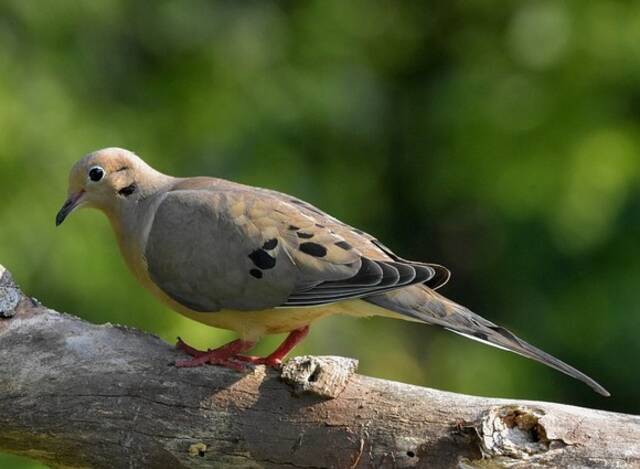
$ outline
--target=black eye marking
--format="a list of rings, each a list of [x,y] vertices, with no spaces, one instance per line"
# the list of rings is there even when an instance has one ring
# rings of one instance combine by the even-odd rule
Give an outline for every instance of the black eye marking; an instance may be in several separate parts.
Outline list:
[[[137,189],[137,187],[135,183],[130,184],[130,185],[123,188],[118,191],[118,194],[127,197],[134,193]]]
[[[309,239],[313,237],[315,235],[311,233],[301,232],[297,232],[297,236],[302,239]]]
[[[307,242],[300,244],[299,248],[302,252],[315,257],[324,257],[327,253],[327,249],[323,246],[317,243],[311,242]]]
[[[273,268],[276,263],[276,259],[269,254],[263,249],[257,249],[252,252],[248,257],[252,260],[253,264],[257,267],[264,270]]]
[[[344,241],[339,241],[335,243],[335,245],[345,250],[349,250],[353,249],[353,245],[352,247],[348,242]]]
[[[99,167],[100,166],[96,166],[92,168],[91,168],[89,172],[89,177],[91,181],[96,182],[100,181],[104,176],[105,172],[104,172],[103,168]]]
[[[279,241],[275,238],[269,240],[264,243],[262,249],[268,250],[272,250],[273,249],[277,246],[278,242]]]
[[[251,269],[249,273],[254,277],[258,279],[259,279],[263,277],[263,273],[259,270],[257,269]]]

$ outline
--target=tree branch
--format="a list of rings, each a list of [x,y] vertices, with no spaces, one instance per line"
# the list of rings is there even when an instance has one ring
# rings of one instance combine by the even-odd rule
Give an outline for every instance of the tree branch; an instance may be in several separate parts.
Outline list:
[[[640,467],[640,417],[549,403],[501,400],[461,395],[355,375],[356,361],[337,357],[299,357],[289,361],[280,372],[260,366],[244,374],[212,366],[181,370],[171,365],[181,354],[157,337],[121,326],[90,324],[74,317],[52,311],[23,295],[13,282],[8,272],[0,268],[0,450],[23,455],[56,467],[298,467],[302,468],[409,467],[505,467],[520,468],[551,467]]]

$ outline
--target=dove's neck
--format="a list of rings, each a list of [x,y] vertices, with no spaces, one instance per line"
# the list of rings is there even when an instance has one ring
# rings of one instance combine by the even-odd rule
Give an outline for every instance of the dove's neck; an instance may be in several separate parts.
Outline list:
[[[141,282],[146,283],[147,277],[144,255],[144,250],[149,232],[158,206],[176,183],[178,179],[154,171],[153,177],[140,178],[136,181],[138,193],[131,197],[123,200],[118,204],[105,211],[114,231],[121,252],[130,270]]]

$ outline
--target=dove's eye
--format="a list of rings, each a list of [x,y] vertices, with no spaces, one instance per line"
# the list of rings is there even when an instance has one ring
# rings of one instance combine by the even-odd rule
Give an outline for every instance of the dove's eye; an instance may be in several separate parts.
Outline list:
[[[97,166],[92,168],[91,168],[89,172],[89,177],[91,181],[96,182],[100,181],[104,176],[105,173],[102,167]]]

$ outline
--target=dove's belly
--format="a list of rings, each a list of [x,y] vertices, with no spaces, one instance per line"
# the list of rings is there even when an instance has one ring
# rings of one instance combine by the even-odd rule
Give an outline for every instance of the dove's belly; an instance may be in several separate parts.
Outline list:
[[[348,315],[358,317],[366,317],[375,315],[406,319],[406,318],[361,300],[350,300],[319,307],[293,308],[283,308],[255,311],[222,310],[214,313],[203,313],[191,311],[180,311],[184,316],[210,326],[236,331],[244,340],[256,340],[265,335],[287,332],[309,325],[314,322],[325,317],[337,314]]]

